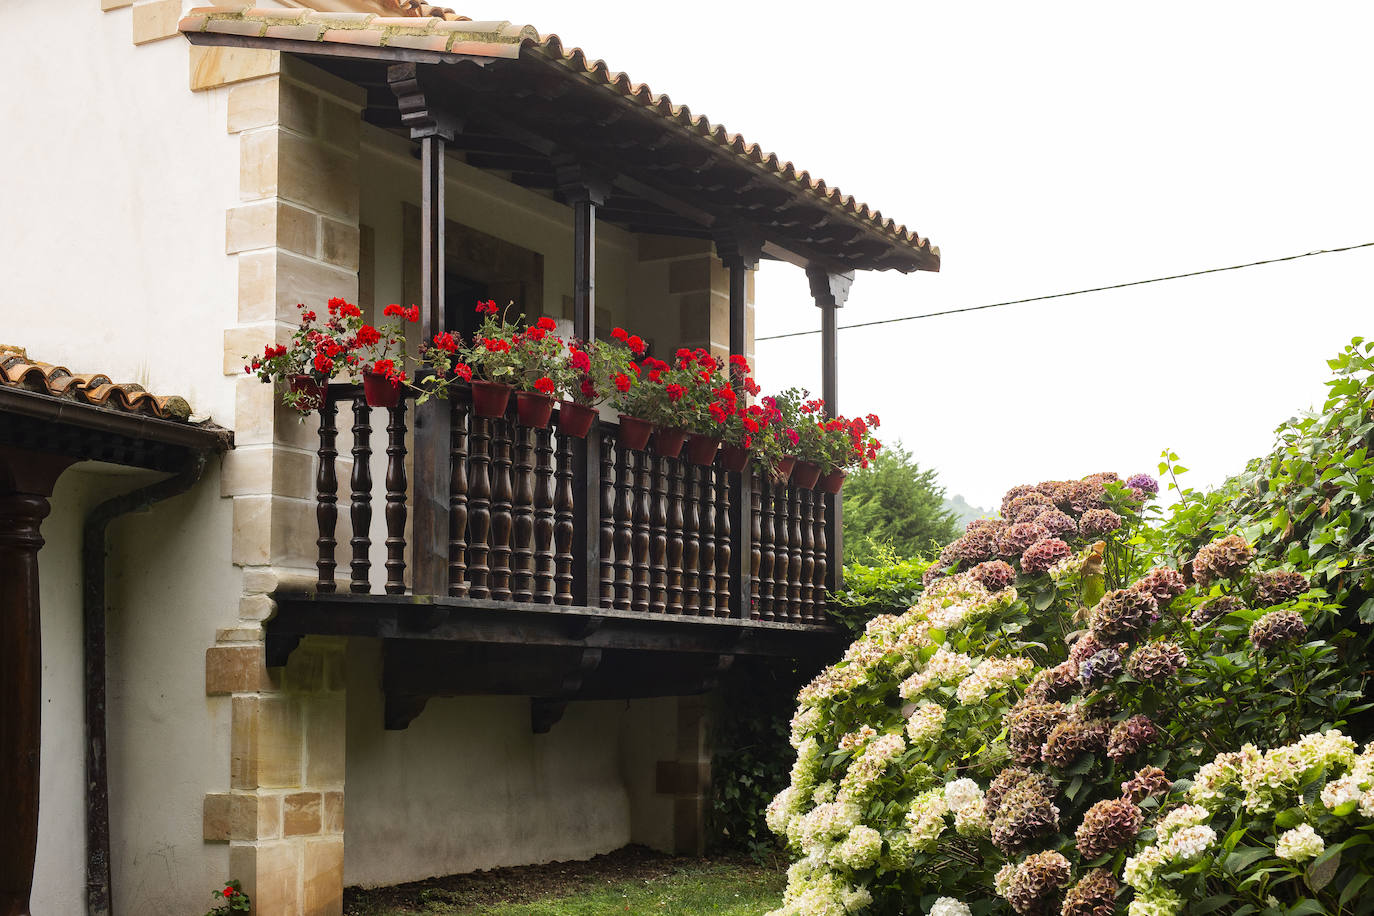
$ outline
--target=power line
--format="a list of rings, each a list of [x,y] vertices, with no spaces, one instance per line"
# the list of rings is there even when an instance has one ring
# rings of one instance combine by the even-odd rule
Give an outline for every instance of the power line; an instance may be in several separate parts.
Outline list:
[[[1072,291],[920,314],[883,319],[838,326],[839,330],[881,325],[1042,301],[1206,275],[1295,260],[1320,255],[1344,252],[1374,246],[1373,241],[1332,249],[1326,249],[1234,265]],[[783,339],[821,333],[818,329],[756,337],[756,341]]]

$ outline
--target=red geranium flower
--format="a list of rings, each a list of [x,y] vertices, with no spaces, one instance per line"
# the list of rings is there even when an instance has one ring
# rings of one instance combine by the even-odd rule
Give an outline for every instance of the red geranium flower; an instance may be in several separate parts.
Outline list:
[[[579,350],[570,350],[569,364],[572,369],[584,373],[590,370],[590,357],[586,352]]]
[[[629,337],[626,342],[631,351],[637,356],[642,356],[647,348],[645,342],[637,335]]]
[[[464,363],[460,362],[454,365],[453,370],[454,374],[460,377],[466,381],[471,381],[473,373],[471,367]]]
[[[540,318],[537,323],[537,327],[545,331],[554,331],[557,327],[556,320],[546,316]]]
[[[546,376],[540,378],[534,383],[534,387],[537,392],[546,395],[552,395],[555,389],[555,384],[551,378]]]
[[[362,325],[357,332],[357,343],[361,346],[371,346],[379,342],[381,335],[377,329],[369,325]]]
[[[584,376],[580,382],[580,389],[583,396],[590,400],[596,397],[597,392],[589,377]]]
[[[477,303],[476,309],[477,313],[496,314],[499,310],[494,300],[488,300]]]
[[[674,401],[680,400],[686,394],[686,387],[676,384],[670,384],[666,386],[665,390],[669,398]],[[653,378],[653,373],[650,380],[657,381],[657,379]]]
[[[393,303],[386,306],[383,313],[385,317],[399,317],[404,315],[404,310],[399,304]]]
[[[628,332],[618,326],[612,329],[612,337],[617,340],[624,341],[628,340]]]
[[[623,373],[616,374],[614,382],[617,389],[620,393],[628,392],[632,384],[631,379]]]

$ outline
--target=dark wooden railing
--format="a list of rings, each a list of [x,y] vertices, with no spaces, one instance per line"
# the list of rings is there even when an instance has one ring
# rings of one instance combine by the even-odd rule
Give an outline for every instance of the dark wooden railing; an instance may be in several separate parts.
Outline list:
[[[435,558],[450,596],[534,604],[575,605],[657,614],[729,617],[796,623],[825,621],[825,599],[839,565],[827,543],[828,516],[834,496],[724,469],[719,463],[699,467],[683,456],[672,459],[618,445],[616,423],[594,424],[589,444],[562,433],[556,416],[549,429],[520,426],[513,403],[504,418],[477,417],[465,387],[437,407],[448,412],[448,441],[426,453],[418,445],[412,461],[447,461],[447,484],[447,557]],[[318,592],[336,592],[339,405],[351,407],[348,591],[372,593],[374,480],[384,483],[384,592],[406,594],[409,492],[406,468],[408,401],[391,408],[369,408],[359,385],[331,385],[320,413],[316,510],[318,525]],[[597,473],[577,475],[577,465],[589,455]],[[585,544],[592,557],[574,557],[574,544]],[[380,448],[373,448],[374,429],[385,436]],[[580,477],[592,483],[580,492],[574,482]],[[416,493],[415,502],[433,495]]]

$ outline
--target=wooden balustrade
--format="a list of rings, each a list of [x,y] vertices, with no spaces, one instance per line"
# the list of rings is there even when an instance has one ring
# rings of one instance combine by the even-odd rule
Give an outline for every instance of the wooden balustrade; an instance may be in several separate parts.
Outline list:
[[[373,416],[386,410],[385,467],[378,472],[385,491],[384,592],[403,595],[407,590],[407,570],[433,559],[450,596],[541,604],[580,605],[658,614],[680,614],[791,622],[824,622],[827,585],[837,564],[826,541],[832,497],[754,476],[744,479],[716,464],[703,466],[619,446],[614,422],[594,427],[591,457],[601,471],[593,492],[578,492],[573,484],[581,442],[563,433],[556,419],[549,429],[520,426],[513,410],[498,419],[477,416],[465,390],[454,393],[444,445],[409,449],[415,460],[448,460],[447,556],[406,561],[409,490],[406,401],[392,408],[369,408],[358,385],[332,385],[320,413],[316,504],[319,592],[335,591],[338,509],[338,405],[345,402],[352,408],[349,591],[372,593]],[[598,552],[585,586],[574,575],[573,547],[578,530],[589,531],[585,542]]]

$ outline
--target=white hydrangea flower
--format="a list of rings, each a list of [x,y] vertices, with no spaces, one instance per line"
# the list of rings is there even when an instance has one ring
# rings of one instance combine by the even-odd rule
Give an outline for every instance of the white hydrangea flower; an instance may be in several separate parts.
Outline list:
[[[1176,861],[1191,862],[1197,859],[1215,844],[1217,839],[1215,831],[1211,827],[1204,825],[1191,825],[1179,829],[1170,836],[1162,847],[1163,853]]]
[[[790,744],[794,749],[799,748],[806,739],[814,736],[824,721],[820,708],[805,706],[801,706],[791,719],[791,727]]]
[[[971,916],[971,909],[964,903],[948,897],[940,897],[936,901],[929,912],[928,916]]]
[[[1185,805],[1167,812],[1158,822],[1156,826],[1157,839],[1162,842],[1168,839],[1176,830],[1201,824],[1210,819],[1211,815],[1207,809],[1197,805]]]
[[[765,820],[768,827],[774,834],[785,835],[788,819],[796,812],[798,791],[792,786],[788,786],[779,793],[768,805],[765,812]]]
[[[842,736],[839,742],[839,748],[846,750],[856,749],[863,746],[877,736],[877,731],[870,726],[865,724],[855,731]]]
[[[911,700],[918,696],[930,685],[951,682],[961,679],[971,671],[973,666],[971,657],[963,653],[949,651],[947,647],[941,645],[922,669],[909,677],[898,687],[901,698]]]
[[[1281,834],[1278,838],[1275,849],[1276,855],[1280,858],[1295,862],[1315,857],[1321,854],[1325,847],[1324,840],[1318,835],[1310,824],[1302,824]]]
[[[1168,862],[1168,858],[1158,846],[1150,845],[1139,850],[1135,856],[1127,858],[1122,873],[1123,881],[1134,888],[1139,892],[1147,890],[1155,884],[1154,876],[1157,869]]]
[[[970,675],[961,681],[956,690],[956,695],[960,703],[967,705],[981,701],[994,691],[1009,684],[1029,671],[1034,665],[1029,659],[1016,657],[1008,658],[988,658],[979,663]]]
[[[960,778],[947,783],[944,789],[944,799],[949,809],[956,815],[983,800],[984,793],[974,780],[967,778]]]
[[[943,789],[934,789],[924,793],[913,800],[911,807],[906,814],[905,821],[911,837],[912,844],[919,852],[933,848],[946,825],[945,816],[948,812],[948,807],[945,801]]]
[[[832,781],[828,780],[819,784],[813,792],[811,797],[814,805],[826,804],[835,800],[837,791],[837,785]]]
[[[1137,895],[1130,904],[1127,912],[1129,916],[1175,916],[1182,908],[1184,901],[1180,895],[1164,887],[1156,887],[1144,895]]]
[[[922,744],[932,741],[942,733],[946,717],[946,710],[941,706],[931,703],[923,703],[916,707],[907,721],[906,733],[913,745]]]
[[[1010,891],[1010,883],[1016,871],[1016,865],[1012,863],[1007,863],[998,870],[994,877],[994,889],[999,896],[1006,898]]]
[[[864,869],[876,863],[882,847],[882,837],[878,831],[862,824],[853,827],[844,841],[837,849],[837,856],[841,863],[853,870]]]
[[[1323,788],[1320,796],[1323,804],[1328,810],[1334,811],[1348,805],[1357,806],[1363,799],[1365,794],[1358,779],[1351,773],[1346,776],[1330,781]]]
[[[864,750],[850,764],[840,783],[840,795],[857,801],[867,794],[884,771],[891,760],[905,751],[905,741],[900,735],[888,734],[877,738],[868,743]]]

